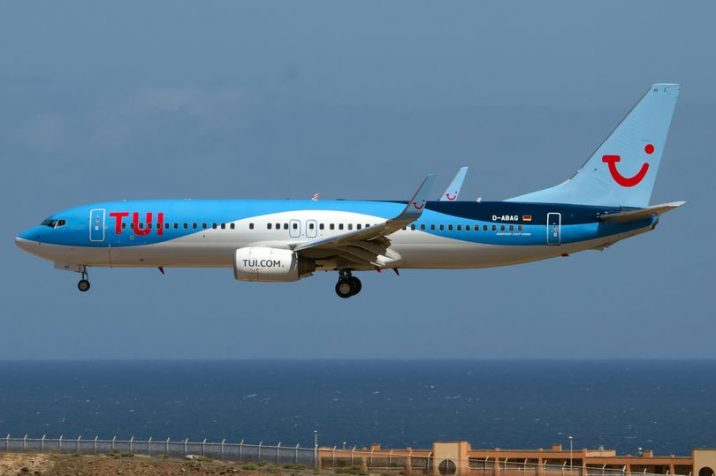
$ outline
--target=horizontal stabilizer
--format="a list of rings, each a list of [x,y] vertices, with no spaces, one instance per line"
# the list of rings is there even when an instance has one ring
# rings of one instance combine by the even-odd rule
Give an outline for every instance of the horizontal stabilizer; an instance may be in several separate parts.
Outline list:
[[[627,222],[631,222],[645,219],[668,212],[685,204],[685,201],[678,201],[665,204],[656,205],[641,209],[627,211],[614,213],[604,214],[599,217],[600,221],[620,223]]]

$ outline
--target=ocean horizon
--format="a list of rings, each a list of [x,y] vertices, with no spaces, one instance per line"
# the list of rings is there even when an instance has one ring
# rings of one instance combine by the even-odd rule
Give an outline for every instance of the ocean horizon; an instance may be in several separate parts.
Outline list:
[[[183,439],[256,443],[312,446],[314,429],[318,431],[320,445],[362,447],[378,442],[385,447],[430,447],[434,441],[467,440],[476,448],[548,448],[557,442],[568,446],[568,437],[573,435],[575,448],[607,448],[634,455],[640,447],[661,454],[689,454],[693,448],[716,447],[716,360],[260,360],[0,360],[0,436],[73,437]]]

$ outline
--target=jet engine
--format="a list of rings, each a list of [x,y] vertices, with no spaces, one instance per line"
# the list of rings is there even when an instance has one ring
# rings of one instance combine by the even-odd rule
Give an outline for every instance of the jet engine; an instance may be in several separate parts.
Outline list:
[[[276,282],[285,282],[296,281],[311,274],[315,269],[315,265],[312,261],[299,259],[295,252],[290,250],[259,246],[236,249],[234,263],[234,272],[236,280],[247,281]]]

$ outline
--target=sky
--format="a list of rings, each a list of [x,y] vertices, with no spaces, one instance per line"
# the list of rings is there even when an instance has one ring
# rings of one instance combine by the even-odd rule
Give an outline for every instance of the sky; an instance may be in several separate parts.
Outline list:
[[[327,359],[716,358],[716,320],[713,303],[715,169],[712,143],[716,129],[715,3],[711,2],[447,2],[168,2],[1,2],[0,7],[0,188],[3,213],[0,237],[0,359]],[[683,86],[651,203],[687,200],[686,206],[663,217],[656,231],[620,243],[610,249],[519,266],[465,271],[404,270],[399,277],[392,273],[362,273],[363,292],[347,301],[334,295],[335,273],[322,273],[293,284],[236,282],[231,269],[168,269],[164,277],[155,269],[91,269],[92,291],[77,292],[77,277],[14,247],[14,236],[58,210],[102,200],[161,198],[306,198],[407,199],[427,173],[438,173],[437,190],[445,186],[460,166],[471,166],[461,198],[498,200],[553,185],[572,175],[648,88],[655,82],[678,82]]]

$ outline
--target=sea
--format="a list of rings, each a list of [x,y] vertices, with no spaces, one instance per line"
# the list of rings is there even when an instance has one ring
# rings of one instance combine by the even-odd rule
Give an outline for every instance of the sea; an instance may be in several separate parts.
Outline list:
[[[643,447],[659,454],[689,454],[693,448],[716,447],[716,361],[666,361],[446,360],[406,361],[378,360],[218,361],[0,361],[0,439],[7,435],[37,437],[130,438],[181,439],[273,444],[311,446],[316,432],[320,445],[360,448],[375,443],[394,448],[428,448],[435,441],[468,440],[474,448],[547,448],[559,443],[567,447],[571,435],[576,448],[605,448],[633,454]]]

